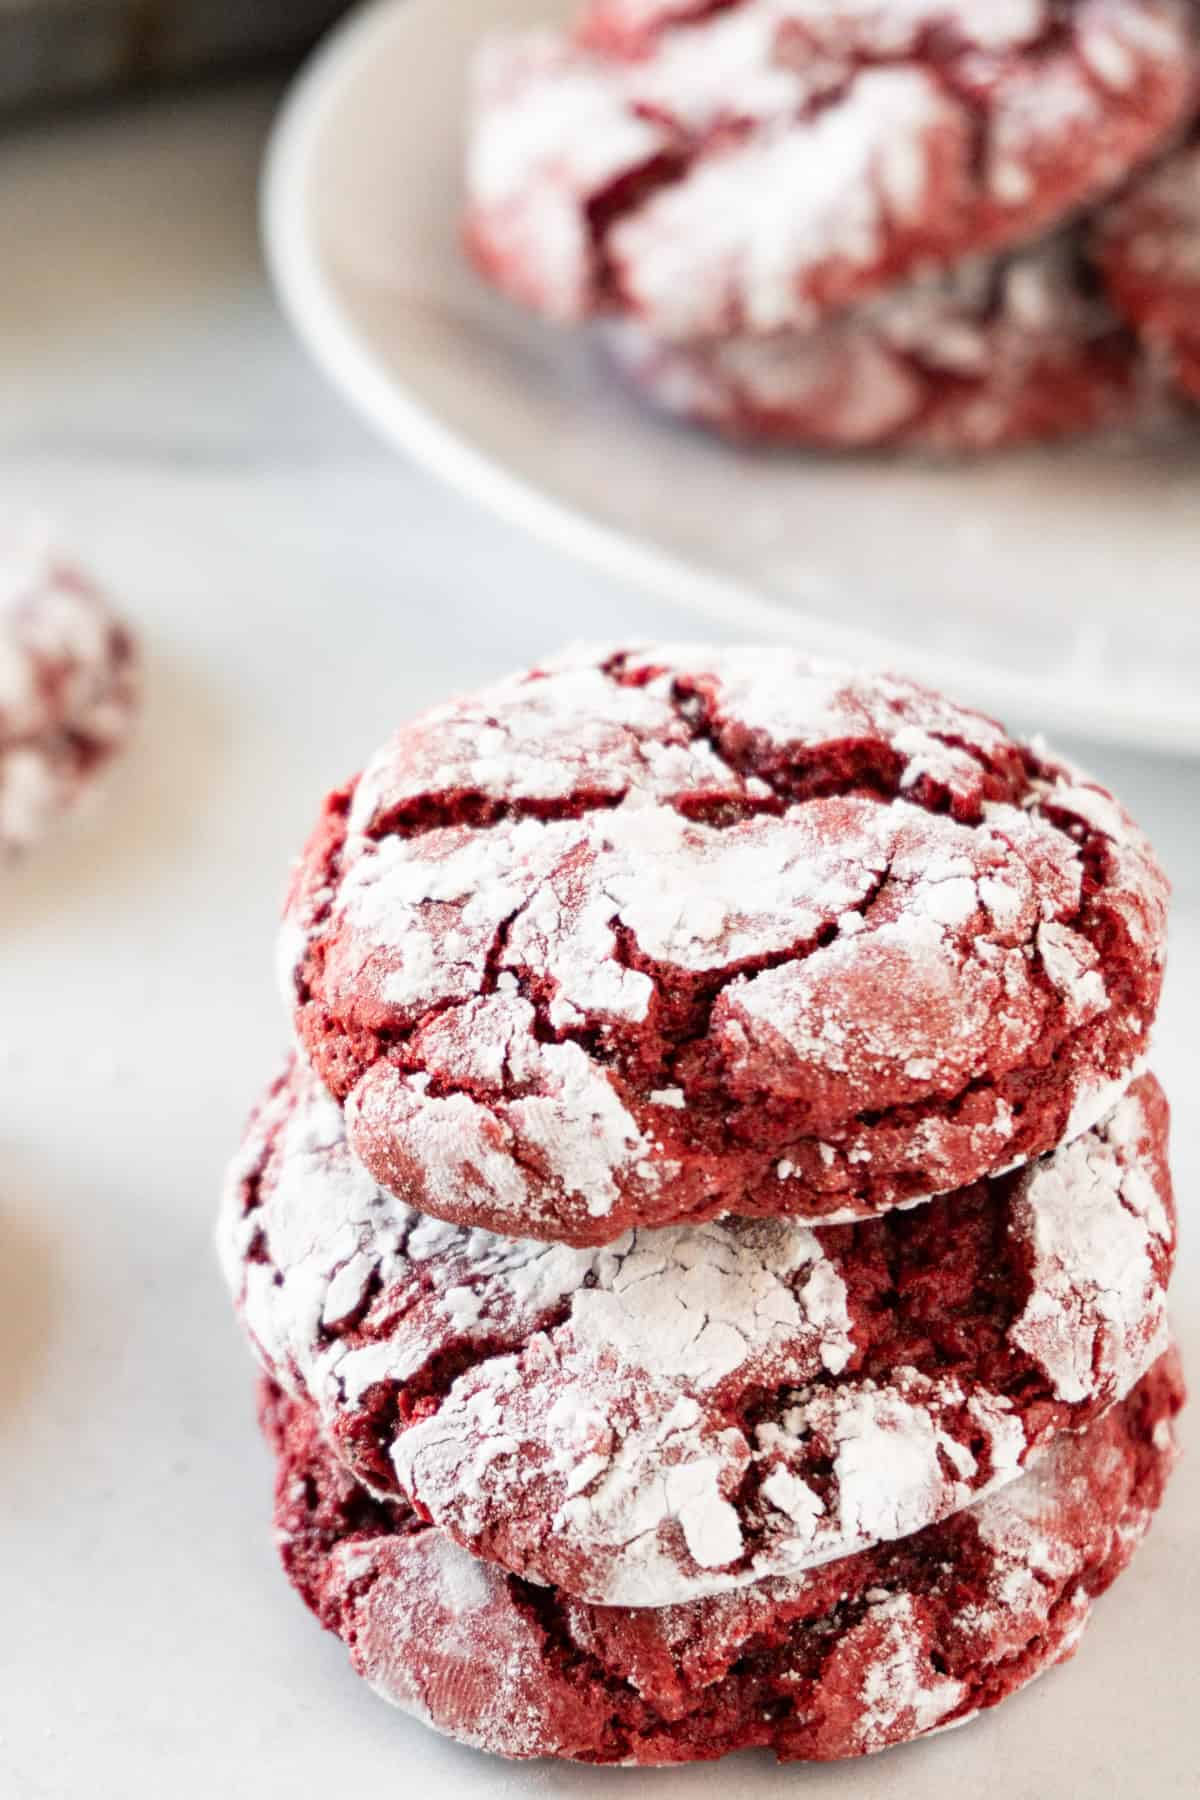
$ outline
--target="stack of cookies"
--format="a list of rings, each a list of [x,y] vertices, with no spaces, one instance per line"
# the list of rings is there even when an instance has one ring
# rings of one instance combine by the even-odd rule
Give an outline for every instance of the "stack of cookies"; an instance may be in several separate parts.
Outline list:
[[[904,681],[814,665],[788,652],[658,648],[570,655],[407,724],[325,808],[291,883],[281,955],[298,1048],[256,1111],[227,1187],[220,1248],[241,1317],[264,1371],[262,1422],[278,1461],[277,1532],[287,1574],[378,1692],[458,1739],[509,1756],[669,1764],[761,1745],[788,1759],[854,1757],[966,1720],[1073,1652],[1096,1596],[1123,1570],[1156,1510],[1173,1461],[1172,1421],[1183,1395],[1165,1318],[1175,1238],[1163,1094],[1142,1065],[1161,985],[1167,890],[1150,846],[1110,793],[984,718]]]
[[[612,354],[629,377],[665,409],[742,438],[848,448],[904,444],[953,453],[1062,436],[1155,417],[1178,388],[1200,399],[1200,151],[1176,147],[1197,112],[1200,16],[1193,0],[591,0],[572,31],[524,33],[486,45],[478,61],[468,169],[467,247],[485,276],[521,303],[563,323],[599,317]]]

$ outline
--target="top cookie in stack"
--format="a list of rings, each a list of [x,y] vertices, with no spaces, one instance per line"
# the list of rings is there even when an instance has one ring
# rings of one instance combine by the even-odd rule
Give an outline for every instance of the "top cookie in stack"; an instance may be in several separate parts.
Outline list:
[[[603,315],[616,359],[666,408],[744,436],[847,447],[895,443],[963,451],[1087,430],[1142,415],[1157,384],[1137,329],[1152,346],[1161,336],[1118,275],[1109,294],[1092,238],[1110,195],[1173,143],[1195,107],[1199,35],[1189,0],[1023,0],[987,5],[929,0],[593,0],[575,30],[518,35],[489,44],[479,56],[467,177],[466,245],[484,275],[520,302],[563,323]]]
[[[287,909],[287,986],[301,1043],[345,1113],[350,1145],[376,1180],[428,1214],[501,1232],[584,1245],[610,1242],[631,1226],[697,1221],[727,1213],[831,1221],[870,1216],[997,1174],[1085,1131],[1114,1103],[1144,1051],[1162,980],[1167,887],[1146,840],[1109,793],[980,717],[901,680],[857,677],[780,652],[663,649],[572,656],[432,713],[400,731],[329,804],[299,868]]]
[[[256,1112],[228,1181],[219,1238],[226,1272],[265,1375],[263,1423],[278,1460],[277,1525],[288,1574],[375,1688],[453,1735],[507,1755],[685,1762],[762,1744],[789,1758],[859,1755],[971,1716],[1072,1652],[1091,1608],[1147,1530],[1170,1470],[1181,1382],[1166,1339],[1175,1229],[1162,1091],[1139,1066],[1159,999],[1168,890],[1148,843],[1108,792],[987,720],[909,682],[816,664],[790,652],[660,647],[572,653],[409,723],[325,807],[288,898],[282,960],[299,1050]]]

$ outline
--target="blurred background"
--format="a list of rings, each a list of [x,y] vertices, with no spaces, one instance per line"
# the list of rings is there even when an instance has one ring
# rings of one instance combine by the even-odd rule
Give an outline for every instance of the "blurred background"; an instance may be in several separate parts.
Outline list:
[[[343,8],[329,0],[232,0],[227,4],[203,4],[201,0],[4,0],[0,10],[0,107],[10,110],[144,86],[166,78],[284,59],[304,50]]]

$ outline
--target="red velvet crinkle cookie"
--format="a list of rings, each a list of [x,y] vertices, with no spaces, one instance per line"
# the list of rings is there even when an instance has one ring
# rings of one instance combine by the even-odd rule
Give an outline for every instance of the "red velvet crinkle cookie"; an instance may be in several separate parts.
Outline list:
[[[82,575],[39,543],[29,541],[0,556],[0,856],[27,848],[86,795],[125,741],[137,709],[139,686],[134,646],[126,629],[114,619],[103,597]]]
[[[983,719],[907,682],[813,664],[789,651],[660,648],[577,654],[435,710],[401,729],[350,787],[332,795],[293,881],[282,948],[286,985],[306,1052],[345,1110],[351,1143],[377,1180],[424,1212],[514,1235],[599,1244],[637,1225],[735,1214],[858,1217],[969,1183],[1075,1136],[1108,1110],[1143,1052],[1160,990],[1167,888],[1149,845],[1108,793]]]
[[[357,1476],[381,1494],[402,1492],[452,1538],[512,1571],[601,1603],[654,1606],[750,1584],[919,1530],[1016,1475],[1056,1432],[1081,1427],[1127,1393],[1164,1348],[1174,1233],[1162,1091],[1143,1077],[1104,1123],[1029,1169],[906,1212],[816,1233],[791,1221],[725,1221],[633,1233],[598,1251],[503,1238],[429,1219],[379,1190],[348,1152],[337,1106],[301,1065],[269,1093],[230,1177],[221,1232],[222,1257],[246,1327],[269,1375],[316,1406],[331,1444]]]
[[[1101,215],[1096,246],[1114,302],[1149,344],[1162,352],[1184,390],[1200,402],[1200,138],[1171,157]]]
[[[1011,0],[983,7],[964,0],[846,0],[745,0],[744,5],[618,8],[610,32],[594,8],[583,40],[543,33],[490,44],[480,56],[468,174],[467,244],[485,275],[524,303],[564,321],[610,310],[634,313],[661,338],[683,339],[798,327],[928,268],[1031,240],[1118,183],[1161,145],[1187,109],[1196,69],[1196,20],[1182,0]]]
[[[1153,397],[1137,341],[1104,300],[1072,237],[1002,261],[963,264],[953,274],[890,293],[811,330],[681,343],[660,340],[637,320],[612,321],[605,327],[607,345],[622,371],[660,408],[746,441],[854,449],[901,445],[958,454],[1059,438],[1137,422],[1150,411]]]
[[[620,57],[639,58],[652,54],[657,40],[671,28],[686,24],[694,25],[723,12],[739,9],[746,11],[744,0],[584,0],[575,34],[579,43]],[[828,8],[829,15],[834,16],[834,8]],[[773,12],[778,15],[782,9],[776,7]]]
[[[1035,1471],[947,1522],[887,1547],[859,1554],[800,1577],[664,1610],[597,1608],[478,1564],[402,1505],[377,1503],[330,1457],[310,1409],[267,1390],[262,1420],[278,1457],[276,1529],[286,1572],[323,1624],[345,1640],[355,1667],[380,1695],[455,1738],[499,1755],[650,1764],[711,1760],[742,1748],[766,1747],[785,1760],[861,1756],[968,1720],[1074,1653],[1096,1598],[1124,1569],[1154,1516],[1175,1458],[1172,1422],[1183,1395],[1174,1354],[1164,1357],[1128,1400],[1082,1434],[1061,1436]]]

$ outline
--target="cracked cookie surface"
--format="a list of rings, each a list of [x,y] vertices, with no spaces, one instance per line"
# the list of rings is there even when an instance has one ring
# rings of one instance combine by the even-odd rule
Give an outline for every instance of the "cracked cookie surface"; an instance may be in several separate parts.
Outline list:
[[[102,595],[67,561],[37,540],[0,552],[0,857],[27,849],[86,798],[124,744],[138,709],[139,684],[135,646],[127,630],[115,619]]]
[[[270,1092],[230,1173],[221,1230],[222,1258],[246,1328],[269,1375],[315,1405],[336,1452],[377,1493],[404,1493],[449,1536],[513,1571],[599,1602],[652,1606],[751,1584],[918,1530],[1015,1476],[1060,1431],[1080,1428],[1126,1394],[1162,1349],[1175,1226],[1166,1161],[1166,1104],[1155,1082],[1144,1076],[1103,1124],[1026,1170],[886,1218],[814,1232],[794,1222],[737,1220],[630,1233],[611,1246],[588,1250],[495,1236],[429,1219],[381,1190],[349,1154],[338,1107],[299,1063]]]
[[[582,1244],[612,1241],[628,1227],[734,1214],[838,1219],[865,1216],[967,1184],[1076,1136],[1109,1108],[1143,1054],[1161,983],[1167,886],[1147,841],[1106,791],[983,719],[907,682],[814,664],[790,652],[662,647],[578,653],[433,711],[398,731],[354,784],[332,796],[294,876],[281,943],[282,976],[305,1052],[345,1111],[350,1142],[376,1179],[428,1214],[503,1232]]]
[[[621,372],[660,409],[748,442],[855,449],[907,446],[944,454],[980,452],[1134,424],[1151,413],[1154,395],[1137,338],[1110,308],[1074,234],[1008,258],[962,265],[949,275],[894,290],[811,330],[678,343],[658,338],[637,320],[612,321],[604,327],[604,342]]]
[[[525,304],[565,321],[600,312],[631,313],[662,339],[687,339],[800,328],[927,269],[1031,241],[1110,189],[1165,142],[1189,104],[1196,65],[1195,16],[1173,0],[1018,0],[997,8],[950,0],[826,5],[825,0],[744,0],[744,4],[592,7],[581,34],[539,34],[490,44],[480,55],[468,171],[467,247],[488,278]]]
[[[1177,1361],[1168,1354],[1122,1405],[1078,1435],[1062,1435],[1034,1471],[964,1513],[895,1544],[838,1561],[796,1579],[657,1610],[594,1607],[479,1564],[401,1504],[374,1501],[329,1454],[312,1409],[267,1388],[262,1422],[278,1458],[276,1531],[286,1572],[323,1624],[345,1640],[355,1667],[379,1694],[443,1732],[496,1754],[652,1764],[714,1759],[737,1749],[763,1746],[784,1759],[829,1759],[864,1755],[971,1718],[1074,1652],[1096,1597],[1121,1573],[1152,1520],[1174,1461],[1172,1419],[1183,1399]]]

